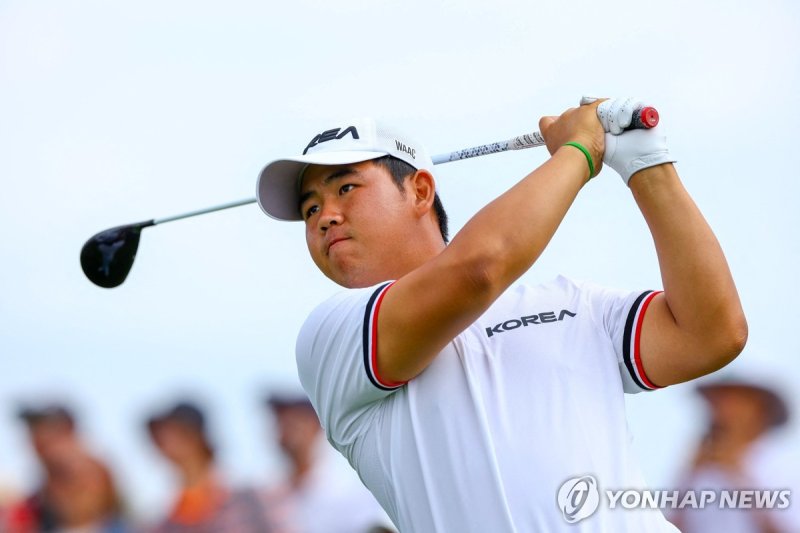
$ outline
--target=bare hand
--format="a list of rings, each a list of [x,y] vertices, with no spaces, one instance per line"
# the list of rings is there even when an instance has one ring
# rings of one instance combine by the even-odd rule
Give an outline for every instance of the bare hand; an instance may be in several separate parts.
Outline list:
[[[588,150],[592,156],[596,175],[601,171],[605,145],[604,141],[605,133],[597,115],[597,107],[603,100],[599,100],[591,104],[569,109],[557,117],[553,116],[542,117],[539,122],[539,129],[546,142],[546,146],[551,155],[567,142],[578,142]]]

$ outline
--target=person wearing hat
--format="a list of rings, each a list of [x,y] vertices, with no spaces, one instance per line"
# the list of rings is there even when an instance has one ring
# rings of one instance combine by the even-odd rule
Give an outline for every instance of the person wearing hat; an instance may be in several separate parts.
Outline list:
[[[109,468],[89,451],[78,433],[75,417],[70,409],[61,403],[42,403],[20,407],[17,417],[26,424],[31,445],[42,468],[44,476],[39,488],[25,500],[14,505],[7,512],[0,529],[6,533],[89,531],[100,533],[123,533],[129,530],[122,508],[122,504]]]
[[[393,533],[391,522],[372,495],[363,485],[347,465],[342,465],[339,459],[326,443],[316,414],[306,395],[299,391],[283,391],[269,394],[264,401],[274,420],[277,442],[288,463],[288,470],[285,479],[266,488],[262,493],[267,507],[283,519],[286,527],[298,533]]]
[[[590,473],[604,486],[644,486],[627,428],[623,394],[650,390],[700,377],[727,364],[742,351],[748,329],[732,277],[716,237],[682,185],[660,129],[624,131],[640,102],[632,98],[590,102],[538,123],[552,157],[478,212],[450,242],[430,158],[420,142],[374,120],[340,122],[318,132],[300,147],[301,155],[279,159],[266,165],[258,178],[257,197],[261,209],[272,218],[303,223],[309,255],[324,275],[346,289],[313,309],[298,335],[296,353],[298,373],[330,443],[346,458],[402,532],[561,531],[567,522],[581,520],[582,531],[675,531],[659,512],[599,512],[583,517],[572,498],[556,504],[557,493],[573,478]],[[584,185],[599,172],[604,162],[621,175],[649,226],[655,245],[665,291],[622,291],[560,277],[536,286],[518,280],[536,262]],[[503,179],[499,167],[485,179]]]
[[[275,533],[275,529],[268,523],[268,515],[261,506],[255,491],[247,489],[232,489],[224,481],[215,463],[215,449],[210,440],[205,415],[199,406],[189,401],[180,401],[171,407],[148,418],[146,425],[153,443],[164,458],[172,464],[179,474],[181,486],[170,513],[164,520],[152,529],[152,533],[202,533],[209,532],[254,533],[258,532]]]
[[[683,490],[768,490],[787,489],[800,490],[799,479],[792,480],[796,486],[784,485],[784,473],[799,473],[797,461],[781,461],[780,472],[770,465],[773,452],[769,436],[788,423],[789,417],[788,407],[782,396],[774,389],[751,379],[731,376],[699,384],[696,390],[705,403],[708,413],[706,428],[698,444],[688,470],[679,484]],[[800,531],[800,515],[796,508],[782,509],[721,509],[717,506],[711,505],[701,509],[686,507],[676,510],[670,518],[685,533],[698,533],[710,531],[724,531],[728,533],[788,533]]]

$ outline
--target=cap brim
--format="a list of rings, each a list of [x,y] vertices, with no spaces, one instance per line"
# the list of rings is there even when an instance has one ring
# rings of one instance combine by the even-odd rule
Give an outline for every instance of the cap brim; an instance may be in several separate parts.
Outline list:
[[[41,421],[50,421],[61,420],[71,422],[73,421],[73,416],[65,409],[60,407],[40,408],[22,407],[17,410],[17,417],[21,420],[27,423],[33,423]]]
[[[290,408],[307,408],[313,411],[313,406],[309,399],[304,397],[286,397],[272,396],[266,399],[265,404],[273,409]]]
[[[767,387],[744,381],[740,381],[730,380],[699,384],[696,389],[701,396],[708,400],[717,392],[734,391],[748,391],[756,393],[760,395],[764,398],[766,407],[770,414],[770,425],[775,427],[783,425],[788,422],[789,416],[788,406],[778,393]]]
[[[27,422],[31,422],[42,418],[41,412],[31,409],[26,408],[22,408],[17,411],[17,417],[21,420]]]
[[[158,430],[158,428],[171,424],[187,428],[198,433],[204,433],[204,429],[203,425],[191,420],[188,420],[184,418],[171,416],[162,416],[158,417],[153,417],[147,420],[146,425],[149,431],[152,433]]]
[[[340,165],[356,163],[379,158],[385,156],[388,152],[364,151],[341,151],[337,152],[324,152],[273,161],[266,166],[260,174],[257,182],[256,197],[259,205],[266,215],[278,220],[289,221],[298,221],[303,219],[299,209],[300,186],[299,179],[304,168],[308,165]]]

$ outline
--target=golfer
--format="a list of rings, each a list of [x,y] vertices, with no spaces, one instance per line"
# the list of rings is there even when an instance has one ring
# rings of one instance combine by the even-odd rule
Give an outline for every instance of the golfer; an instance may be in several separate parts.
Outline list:
[[[566,501],[556,496],[568,480],[590,476],[602,488],[644,487],[626,424],[623,394],[655,389],[708,374],[732,361],[743,348],[748,330],[733,279],[714,234],[683,187],[659,129],[623,131],[638,104],[631,98],[586,104],[538,122],[552,157],[478,212],[448,244],[446,217],[436,190],[431,161],[422,144],[372,121],[347,122],[316,134],[298,156],[268,163],[258,179],[257,196],[261,208],[274,219],[303,221],[310,256],[325,275],[347,289],[314,309],[299,332],[296,355],[300,379],[334,448],[343,453],[402,533],[465,532],[486,533],[563,531],[571,521],[573,531],[676,531],[658,510],[597,509],[589,518],[575,494]],[[648,225],[656,247],[664,290],[632,292],[610,289],[561,277],[537,287],[516,282],[542,253],[582,187],[600,170],[604,161],[622,176]]]

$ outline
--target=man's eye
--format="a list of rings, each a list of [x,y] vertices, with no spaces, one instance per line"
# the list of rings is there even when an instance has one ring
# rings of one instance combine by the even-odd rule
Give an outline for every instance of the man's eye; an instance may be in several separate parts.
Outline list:
[[[306,220],[308,219],[316,213],[318,212],[319,208],[317,205],[311,205],[305,210],[304,215]]]
[[[353,184],[345,184],[339,189],[339,193],[340,195],[350,191],[351,190],[356,186]]]

